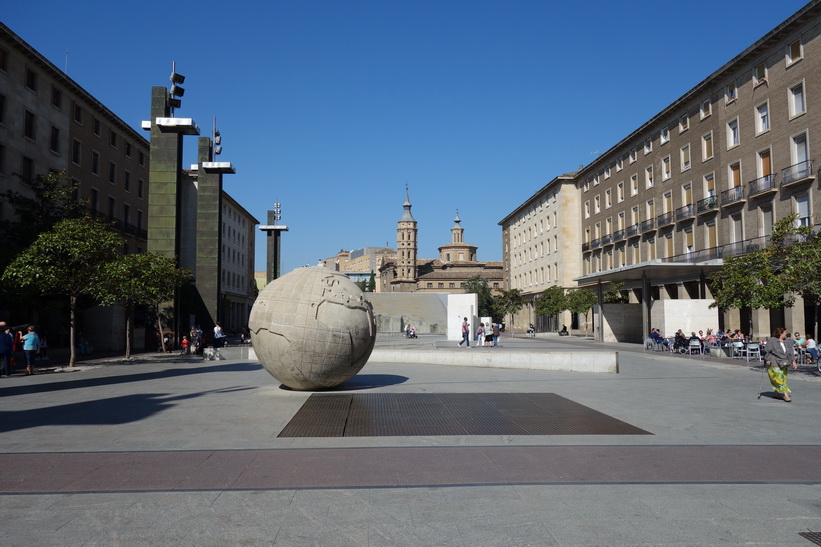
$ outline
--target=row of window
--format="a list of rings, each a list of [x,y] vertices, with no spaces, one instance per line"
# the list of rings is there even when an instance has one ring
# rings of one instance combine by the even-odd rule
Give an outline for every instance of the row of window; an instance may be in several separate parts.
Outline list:
[[[557,213],[555,210],[550,217],[546,219],[545,218],[539,219],[537,224],[534,219],[533,225],[526,228],[522,227],[521,229],[521,233],[515,233],[516,229],[514,224],[512,239],[514,249],[521,245],[525,244],[546,231],[550,231],[553,228],[558,227],[558,218]]]
[[[222,269],[222,279],[223,289],[228,288],[237,290],[239,292],[244,292],[250,287],[248,287],[245,275],[235,273]]]
[[[121,209],[122,216],[120,220],[121,222],[120,231],[133,234],[144,238],[144,215],[143,211],[138,209],[132,223],[132,209],[131,205],[127,203],[123,203]],[[95,188],[90,189],[89,203],[89,207],[92,212],[106,215],[109,219],[114,221],[118,220],[117,213],[117,202],[115,197],[109,195],[107,199],[106,208],[102,210],[100,200],[100,191]]]
[[[811,168],[810,153],[808,142],[808,131],[805,129],[790,137],[789,141],[790,155],[790,166],[782,170],[782,184],[790,183],[797,176]],[[756,177],[754,182],[764,178],[770,179],[770,183],[774,184],[774,164],[772,150],[768,147],[757,152],[755,165]],[[742,186],[742,162],[740,160],[727,165],[727,188],[733,188]],[[595,195],[592,201],[586,200],[583,205],[583,213],[585,219],[602,212],[602,202],[601,195]],[[715,195],[715,182],[714,173],[708,173],[702,177],[705,196]],[[625,201],[625,189],[624,182],[619,182],[615,188],[617,204]],[[607,209],[613,206],[613,189],[606,189],[604,193],[604,208]],[[630,178],[631,196],[636,196],[639,192],[638,176],[635,174]],[[645,188],[653,187],[652,167],[648,167],[645,178]],[[691,184],[683,185],[684,193],[691,197],[690,192]],[[693,203],[689,201],[684,204]]]
[[[528,272],[512,276],[511,280],[514,288],[522,290],[531,287],[545,284],[551,281],[558,282],[559,278],[559,270],[558,263],[555,263],[551,266],[549,265],[532,270]]]
[[[597,222],[592,231],[588,228],[585,233],[585,243],[589,245],[592,240],[595,254],[595,247],[599,245],[606,246],[612,244],[625,245],[614,240],[611,236],[620,231],[623,239],[631,239],[624,237],[626,225],[625,213],[620,213],[617,218],[616,231],[613,231],[613,222],[612,217],[607,219],[602,231],[602,224]],[[811,196],[809,192],[801,192],[792,195],[792,211],[798,215],[798,224],[805,225],[813,224]],[[767,202],[760,205],[757,209],[759,231],[758,236],[768,236],[771,232],[774,223],[773,202]],[[744,240],[745,233],[742,214],[738,212],[730,215],[730,242],[736,242]],[[711,248],[717,246],[717,240],[715,230],[715,220],[704,222],[706,226],[704,248]],[[691,224],[678,229],[684,236],[684,252],[694,252],[693,228]],[[647,232],[642,234],[641,230],[633,231],[630,237],[643,235],[646,241],[654,242],[657,227],[654,223]],[[655,207],[651,199],[647,204],[645,219],[655,219]],[[638,207],[634,207],[631,213],[631,226],[639,227],[639,214]],[[667,242],[672,242],[673,227],[664,236]],[[666,256],[674,256],[671,246],[670,251]],[[648,258],[655,259],[655,250]],[[630,245],[636,245],[639,239],[635,239]],[[585,250],[592,250],[588,246]]]
[[[552,240],[549,238],[545,238],[545,241],[541,241],[536,245],[531,246],[530,248],[524,249],[514,254],[511,258],[512,266],[516,267],[522,264],[526,264],[540,257],[544,257],[551,253],[559,252],[558,236],[553,236]]]
[[[790,120],[806,113],[805,85],[803,79],[789,88],[787,92],[788,109]],[[769,100],[755,106],[755,120],[756,136],[770,130]],[[788,44],[785,56],[788,67],[803,59],[803,46],[799,38]],[[740,145],[740,134],[738,128],[738,119],[727,123],[727,149]],[[755,86],[768,83],[766,62],[760,62],[753,71],[753,82]],[[736,82],[730,82],[725,89],[725,103],[733,103],[739,98]],[[699,110],[700,119],[704,120],[712,116],[712,100],[706,99],[700,103]],[[679,117],[678,125],[679,135],[690,129],[690,118],[687,113]],[[606,166],[603,171],[592,178],[593,186],[598,185],[602,178],[609,179],[612,173],[611,166]],[[662,146],[670,141],[670,126],[664,126],[659,132],[659,141]],[[653,137],[647,137],[643,143],[644,156],[653,152]],[[638,160],[637,148],[632,148],[627,156],[631,165]],[[710,152],[704,154],[704,162],[712,156],[712,141],[703,144]],[[616,172],[620,172],[624,167],[623,157],[614,163]],[[589,190],[591,180],[584,182],[584,191]],[[685,170],[685,162],[682,160],[682,170]],[[689,156],[686,163],[689,166]],[[689,144],[687,154],[689,155]]]

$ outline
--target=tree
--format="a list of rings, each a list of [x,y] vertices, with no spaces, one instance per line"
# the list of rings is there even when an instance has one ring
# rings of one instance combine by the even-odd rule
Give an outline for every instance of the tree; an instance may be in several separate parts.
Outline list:
[[[613,282],[610,283],[607,291],[603,293],[603,303],[628,303],[629,301],[628,297],[623,294],[620,289],[624,284],[624,282]]]
[[[28,180],[22,179],[22,185],[26,190],[22,193],[11,190],[7,190],[0,195],[0,201],[7,203],[10,208],[10,213],[5,220],[0,220],[0,230],[4,235],[0,240],[0,271],[5,270],[15,257],[32,244],[40,233],[51,230],[56,223],[67,218],[82,218],[87,212],[88,200],[78,200],[75,196],[79,187],[79,181],[70,180],[64,172],[50,172]],[[27,288],[23,290],[8,291],[5,287],[0,287],[4,299],[25,301],[29,305],[39,296]]]
[[[821,277],[817,274],[821,266],[821,235],[815,232],[812,226],[797,225],[797,213],[778,220],[773,227],[768,245],[744,255],[725,258],[723,268],[710,276],[715,301],[711,307],[734,308],[770,309],[793,306],[796,300],[795,295],[800,294],[816,305],[821,301]]]
[[[589,334],[588,329],[589,325],[588,316],[590,309],[597,303],[598,299],[597,295],[589,289],[581,288],[571,290],[566,294],[568,309],[573,313],[582,313],[585,317],[585,333]]]
[[[156,253],[121,255],[104,265],[105,279],[98,288],[98,296],[103,304],[121,303],[126,308],[126,358],[130,358],[133,324],[133,314],[135,306],[141,304],[150,305],[156,316],[163,353],[166,349],[164,342],[162,320],[161,305],[173,299],[176,290],[192,279],[191,272],[177,267],[176,260]]]
[[[369,279],[368,281],[367,290],[372,293],[375,292],[376,288],[375,274],[373,270],[371,270]]]
[[[463,281],[462,287],[466,294],[477,294],[478,306],[478,313],[480,317],[489,317],[493,318],[495,307],[495,300],[488,283],[487,279],[477,274]]]
[[[522,309],[525,303],[520,290],[518,289],[504,289],[496,298],[496,309],[499,315],[503,317],[507,315],[511,315],[511,331],[515,333],[514,316],[515,314]]]
[[[75,342],[76,334],[76,315],[78,299],[83,296],[96,297],[99,287],[103,281],[105,264],[114,259],[124,244],[123,240],[100,221],[89,218],[61,220],[49,231],[39,234],[35,241],[12,261],[3,273],[2,281],[18,287],[31,287],[43,294],[50,293],[68,297],[70,317],[70,366],[74,367],[76,356]]]
[[[548,316],[555,316],[568,308],[564,288],[554,285],[545,290],[540,296],[535,299],[535,311],[537,315]]]

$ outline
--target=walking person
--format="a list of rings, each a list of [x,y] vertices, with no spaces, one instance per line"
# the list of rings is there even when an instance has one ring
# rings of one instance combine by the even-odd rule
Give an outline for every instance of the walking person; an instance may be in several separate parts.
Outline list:
[[[774,391],[773,398],[782,399],[786,402],[792,402],[790,395],[791,391],[787,385],[787,375],[790,364],[794,370],[798,369],[792,339],[788,338],[789,334],[784,328],[780,327],[774,330],[771,337],[767,342],[764,349],[764,363]]]
[[[462,339],[458,344],[461,348],[463,343],[466,343],[466,348],[470,348],[469,338],[470,334],[470,326],[467,320],[465,316],[461,327]]]
[[[485,337],[484,323],[480,321],[480,324],[477,330],[476,335],[476,341],[477,339],[479,347],[484,347]]]
[[[497,323],[493,323],[492,329],[493,337],[493,347],[498,347],[498,342],[500,337],[501,329],[499,324]]]
[[[214,347],[218,349],[224,347],[224,341],[225,335],[222,329],[220,322],[215,322],[214,333]]]
[[[29,375],[36,373],[35,358],[40,346],[40,339],[35,330],[34,325],[29,325],[26,330],[26,334],[22,337],[24,354],[26,363],[26,374]]]

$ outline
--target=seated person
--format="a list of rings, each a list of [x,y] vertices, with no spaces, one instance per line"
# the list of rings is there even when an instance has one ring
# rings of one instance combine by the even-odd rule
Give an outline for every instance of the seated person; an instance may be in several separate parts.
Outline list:
[[[660,344],[666,347],[669,347],[669,342],[662,336],[657,328],[652,328],[650,333],[650,337],[656,345]]]
[[[681,330],[678,330],[674,338],[674,350],[685,349],[689,346],[689,341]]]
[[[533,324],[531,323],[527,331],[529,335],[534,336],[535,336],[535,328]]]
[[[568,336],[569,334],[566,325],[562,325],[562,329],[559,331],[559,335],[562,336]]]
[[[807,359],[809,363],[817,362],[818,358],[818,353],[816,341],[812,337],[811,335],[808,335],[806,340],[804,341],[803,346],[805,348],[810,359]]]
[[[704,346],[703,339],[699,337],[695,332],[691,332],[691,336],[688,340],[688,347],[693,341],[697,341],[699,343],[699,347],[703,352]]]

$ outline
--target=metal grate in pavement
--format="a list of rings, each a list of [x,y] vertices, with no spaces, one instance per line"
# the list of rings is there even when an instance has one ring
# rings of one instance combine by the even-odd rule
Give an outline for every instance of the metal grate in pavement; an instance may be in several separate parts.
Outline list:
[[[312,394],[278,436],[283,437],[337,437],[483,435],[645,435],[651,433],[553,393],[494,394],[488,393],[433,394],[429,393],[379,393],[365,394],[353,393],[349,394]]]
[[[814,532],[799,532],[798,534],[808,540],[816,544],[817,545],[821,545],[821,532]]]

